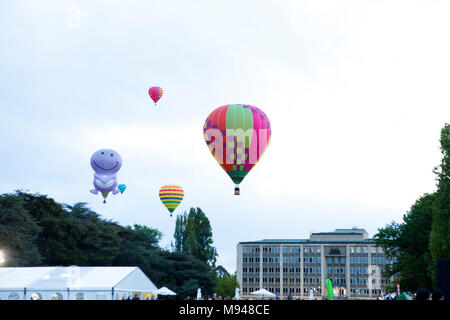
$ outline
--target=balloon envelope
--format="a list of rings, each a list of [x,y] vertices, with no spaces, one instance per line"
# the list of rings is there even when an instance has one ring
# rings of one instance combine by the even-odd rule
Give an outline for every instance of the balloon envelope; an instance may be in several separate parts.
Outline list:
[[[184,197],[184,192],[183,188],[177,185],[168,185],[161,187],[161,188],[159,192],[159,196],[161,200],[164,205],[169,211],[171,215],[171,217],[174,210],[175,210]]]
[[[271,128],[269,119],[263,111],[254,106],[241,104],[231,104],[219,107],[210,113],[204,124],[203,130],[206,143],[214,157],[236,185],[236,195],[239,191],[238,186],[259,160],[266,149],[269,143],[271,135]]]
[[[149,95],[156,105],[156,104],[159,100],[163,94],[163,89],[160,87],[151,87],[148,92],[149,92]]]

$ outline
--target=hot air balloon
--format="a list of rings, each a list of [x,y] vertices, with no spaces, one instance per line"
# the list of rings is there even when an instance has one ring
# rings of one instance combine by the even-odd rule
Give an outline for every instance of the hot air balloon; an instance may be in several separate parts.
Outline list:
[[[119,184],[117,187],[120,191],[122,194],[126,189],[126,185],[124,184]]]
[[[91,157],[90,162],[91,166],[95,172],[93,181],[94,189],[90,190],[92,194],[98,194],[100,191],[104,199],[103,203],[106,203],[106,199],[110,191],[115,195],[121,191],[117,187],[118,183],[116,175],[122,165],[122,159],[119,153],[113,150],[109,149],[102,149],[95,152]]]
[[[251,105],[237,104],[232,104],[219,107],[210,113],[205,122],[203,129],[205,141],[211,152],[220,165],[230,177],[235,184],[235,194],[239,195],[240,192],[239,185],[259,160],[269,144],[271,133],[270,121],[263,111]]]
[[[156,105],[156,104],[163,94],[163,89],[160,87],[151,87],[148,92],[149,94],[149,95]]]
[[[159,192],[159,196],[164,205],[169,211],[171,217],[173,212],[177,207],[184,197],[184,192],[183,188],[177,185],[167,185],[160,188]]]

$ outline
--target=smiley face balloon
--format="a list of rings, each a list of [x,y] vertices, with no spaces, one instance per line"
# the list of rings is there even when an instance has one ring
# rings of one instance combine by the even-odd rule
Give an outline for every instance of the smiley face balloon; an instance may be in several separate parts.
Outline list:
[[[104,199],[103,203],[106,203],[106,199],[110,191],[115,195],[121,191],[118,188],[117,173],[120,169],[122,165],[122,159],[119,153],[111,149],[102,149],[95,152],[92,156],[90,160],[91,167],[94,171],[94,177],[93,181],[94,189],[90,190],[93,194],[101,193]]]

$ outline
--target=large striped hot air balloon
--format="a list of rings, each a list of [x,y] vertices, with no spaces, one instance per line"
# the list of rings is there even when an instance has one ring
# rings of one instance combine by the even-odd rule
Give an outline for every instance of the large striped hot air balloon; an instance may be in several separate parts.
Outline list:
[[[182,201],[184,196],[184,192],[183,188],[177,185],[168,185],[161,187],[161,188],[159,192],[159,196],[161,200],[164,205],[169,211],[171,217],[173,212],[177,207],[181,201]]]
[[[156,105],[156,104],[163,94],[163,89],[160,87],[151,87],[148,92],[149,94],[149,95]]]
[[[232,104],[219,107],[210,113],[205,122],[203,130],[205,140],[212,154],[235,184],[235,194],[240,195],[239,185],[246,176],[259,160],[267,147],[269,143],[271,135],[271,128],[269,119],[263,111],[251,105],[237,104]]]

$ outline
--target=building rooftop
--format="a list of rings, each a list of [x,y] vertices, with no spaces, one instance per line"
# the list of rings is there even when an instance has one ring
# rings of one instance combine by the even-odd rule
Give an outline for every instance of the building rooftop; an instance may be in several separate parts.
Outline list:
[[[335,229],[335,231],[327,232],[315,232],[311,234],[309,239],[267,239],[252,241],[248,241],[238,242],[241,244],[251,244],[274,243],[280,243],[303,244],[312,244],[335,243],[340,243],[344,244],[353,243],[357,243],[366,244],[375,242],[373,239],[369,239],[367,231],[363,229],[355,228],[348,229]]]

